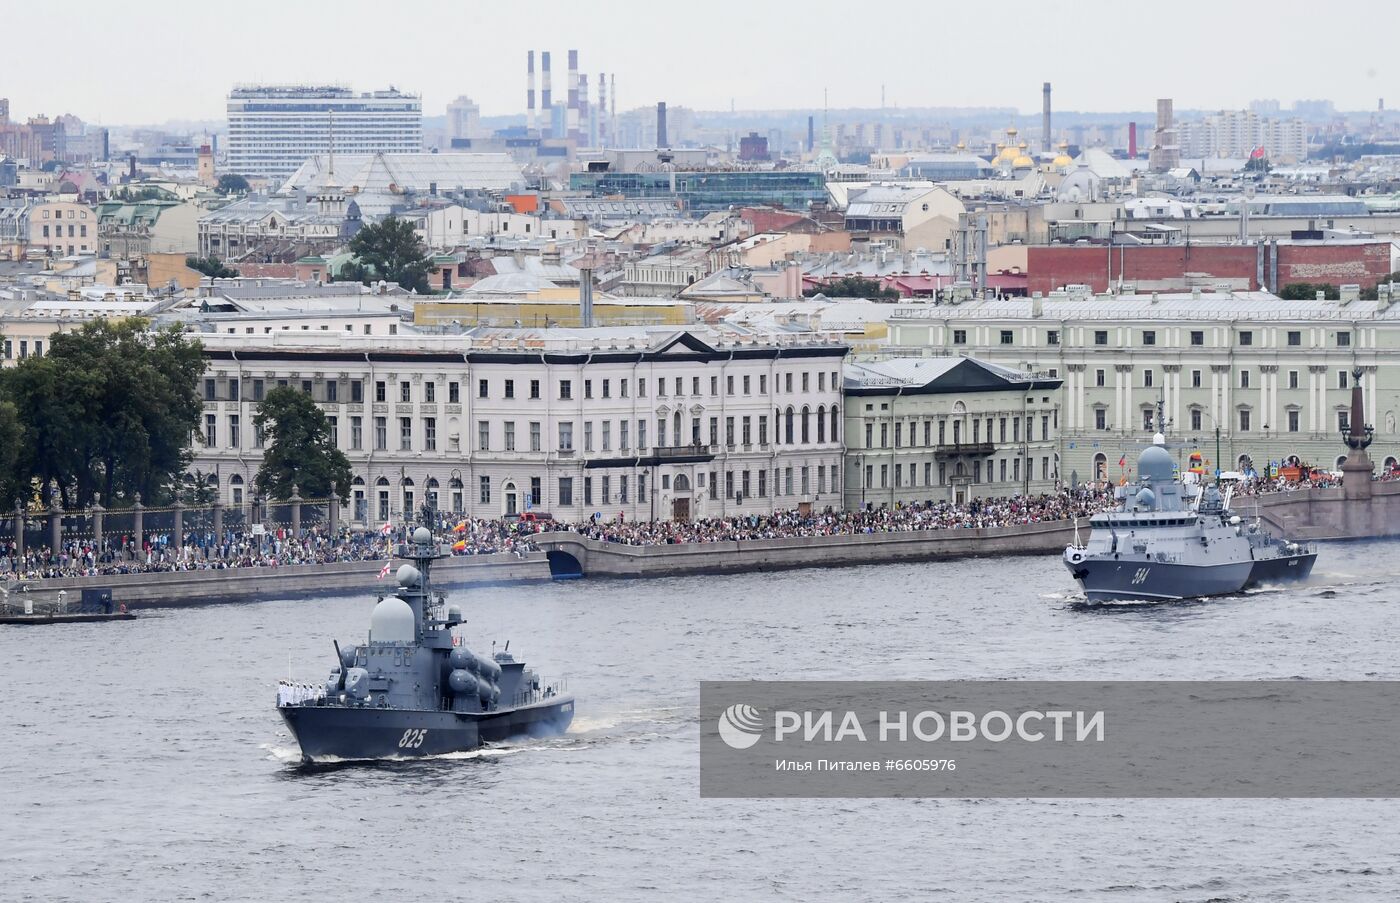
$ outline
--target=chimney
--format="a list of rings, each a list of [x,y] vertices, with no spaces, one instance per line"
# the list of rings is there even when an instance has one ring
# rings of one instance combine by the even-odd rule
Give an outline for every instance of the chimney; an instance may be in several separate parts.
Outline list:
[[[549,51],[542,51],[541,57],[542,69],[541,114],[543,118],[542,133],[552,136],[553,108],[551,78],[551,56]]]
[[[1137,125],[1135,121],[1128,124],[1128,147],[1127,151],[1129,159],[1135,159],[1137,155]]]
[[[591,120],[588,87],[588,76],[584,73],[580,73],[578,92],[579,96],[578,107],[579,126],[582,143],[590,147],[596,146],[593,131],[593,124]]]
[[[535,52],[531,49],[527,54],[527,129],[533,132],[536,128],[536,88],[535,65]]]
[[[807,119],[807,135],[806,148],[809,153],[814,151],[814,115],[809,115]]]
[[[599,72],[598,79],[598,143],[599,147],[605,147],[610,143],[608,139],[608,130],[607,75]]]
[[[133,152],[129,157],[128,163],[129,163],[128,171],[129,181],[135,181],[137,177],[137,160],[136,156]]]
[[[656,145],[658,149],[669,148],[667,133],[666,108],[666,102],[662,101],[657,104],[657,132]]]
[[[1043,82],[1043,104],[1041,144],[1043,152],[1048,153],[1052,150],[1051,121],[1051,82]]]
[[[579,93],[578,50],[572,49],[567,51],[567,98],[566,121],[566,136],[577,144],[579,140]]]
[[[610,105],[608,109],[608,116],[611,128],[615,129],[616,117],[616,99],[617,95],[615,77],[615,73],[610,75],[609,94]],[[614,143],[610,139],[610,143]]]
[[[593,301],[593,272],[591,267],[584,267],[579,270],[580,278],[580,326],[587,328],[594,326]]]

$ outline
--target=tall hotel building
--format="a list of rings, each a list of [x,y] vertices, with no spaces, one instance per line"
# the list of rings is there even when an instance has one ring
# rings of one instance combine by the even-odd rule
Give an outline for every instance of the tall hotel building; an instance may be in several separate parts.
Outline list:
[[[289,176],[309,157],[332,150],[344,154],[415,153],[422,151],[422,98],[392,89],[357,94],[343,87],[281,86],[237,86],[228,94],[227,107],[229,127],[227,171],[253,177],[272,178]]]

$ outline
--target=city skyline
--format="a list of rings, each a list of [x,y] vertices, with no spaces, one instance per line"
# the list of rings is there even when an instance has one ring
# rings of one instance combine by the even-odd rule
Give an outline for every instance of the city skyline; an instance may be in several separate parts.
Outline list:
[[[843,27],[848,5],[815,3],[816,14],[797,17],[777,6],[745,9],[745,19],[692,17],[681,30],[663,21],[637,17],[631,5],[615,4],[611,13],[587,15],[562,3],[544,2],[527,22],[514,10],[414,1],[394,8],[398,22],[420,22],[424,34],[460,35],[460,40],[365,55],[361,24],[383,15],[383,8],[361,2],[283,6],[256,0],[237,18],[201,17],[200,30],[214,30],[217,49],[188,76],[159,79],[155,95],[147,83],[154,67],[109,68],[110,54],[87,53],[47,73],[49,48],[28,42],[11,49],[14,72],[47,72],[29,84],[15,79],[9,89],[13,118],[71,113],[91,122],[126,125],[223,120],[227,91],[237,83],[334,83],[365,91],[393,86],[422,96],[425,115],[436,116],[458,95],[472,96],[487,117],[525,113],[525,50],[555,51],[556,97],[562,100],[564,51],[578,49],[582,73],[616,73],[618,111],[663,101],[700,110],[820,110],[824,95],[832,109],[946,107],[1011,107],[1026,115],[1039,109],[1041,82],[1054,83],[1056,109],[1083,112],[1142,111],[1158,97],[1174,97],[1179,110],[1244,108],[1254,99],[1328,99],[1340,110],[1373,110],[1400,72],[1381,44],[1387,23],[1400,26],[1400,9],[1375,4],[1369,15],[1374,26],[1354,34],[1348,56],[1359,64],[1322,69],[1297,64],[1315,51],[1304,23],[1315,8],[1294,2],[1274,5],[1266,18],[1252,8],[1186,3],[1144,36],[1109,2],[1087,2],[1073,19],[1044,16],[1043,7],[1011,3],[991,18],[970,8],[910,8],[887,16],[897,29],[874,21],[864,37]],[[195,17],[187,7],[166,1],[149,4],[147,19],[78,19],[65,24],[68,40],[86,47],[149,41],[147,21],[186,21]],[[16,31],[43,25],[38,8],[11,13]],[[859,56],[878,53],[881,66],[859,65]],[[995,41],[966,40],[993,33]],[[288,38],[312,33],[315,41]],[[1265,54],[1236,48],[1268,48]]]

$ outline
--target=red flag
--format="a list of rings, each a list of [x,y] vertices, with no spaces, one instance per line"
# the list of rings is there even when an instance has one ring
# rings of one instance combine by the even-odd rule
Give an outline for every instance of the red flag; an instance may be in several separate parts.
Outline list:
[[[1254,148],[1250,154],[1250,159],[1263,159],[1265,156],[1265,147],[1259,146]]]
[[[377,579],[383,579],[389,574],[391,567],[391,560],[387,560],[379,572]]]
[[[1126,456],[1124,455],[1120,457],[1119,466],[1124,467],[1126,463]]]

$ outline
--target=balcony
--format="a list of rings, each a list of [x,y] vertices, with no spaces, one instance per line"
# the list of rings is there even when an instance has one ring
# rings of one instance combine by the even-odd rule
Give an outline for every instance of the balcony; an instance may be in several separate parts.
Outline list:
[[[980,442],[976,443],[960,443],[944,444],[937,447],[934,453],[935,458],[972,457],[985,457],[993,455],[996,450],[994,443],[988,442]]]

